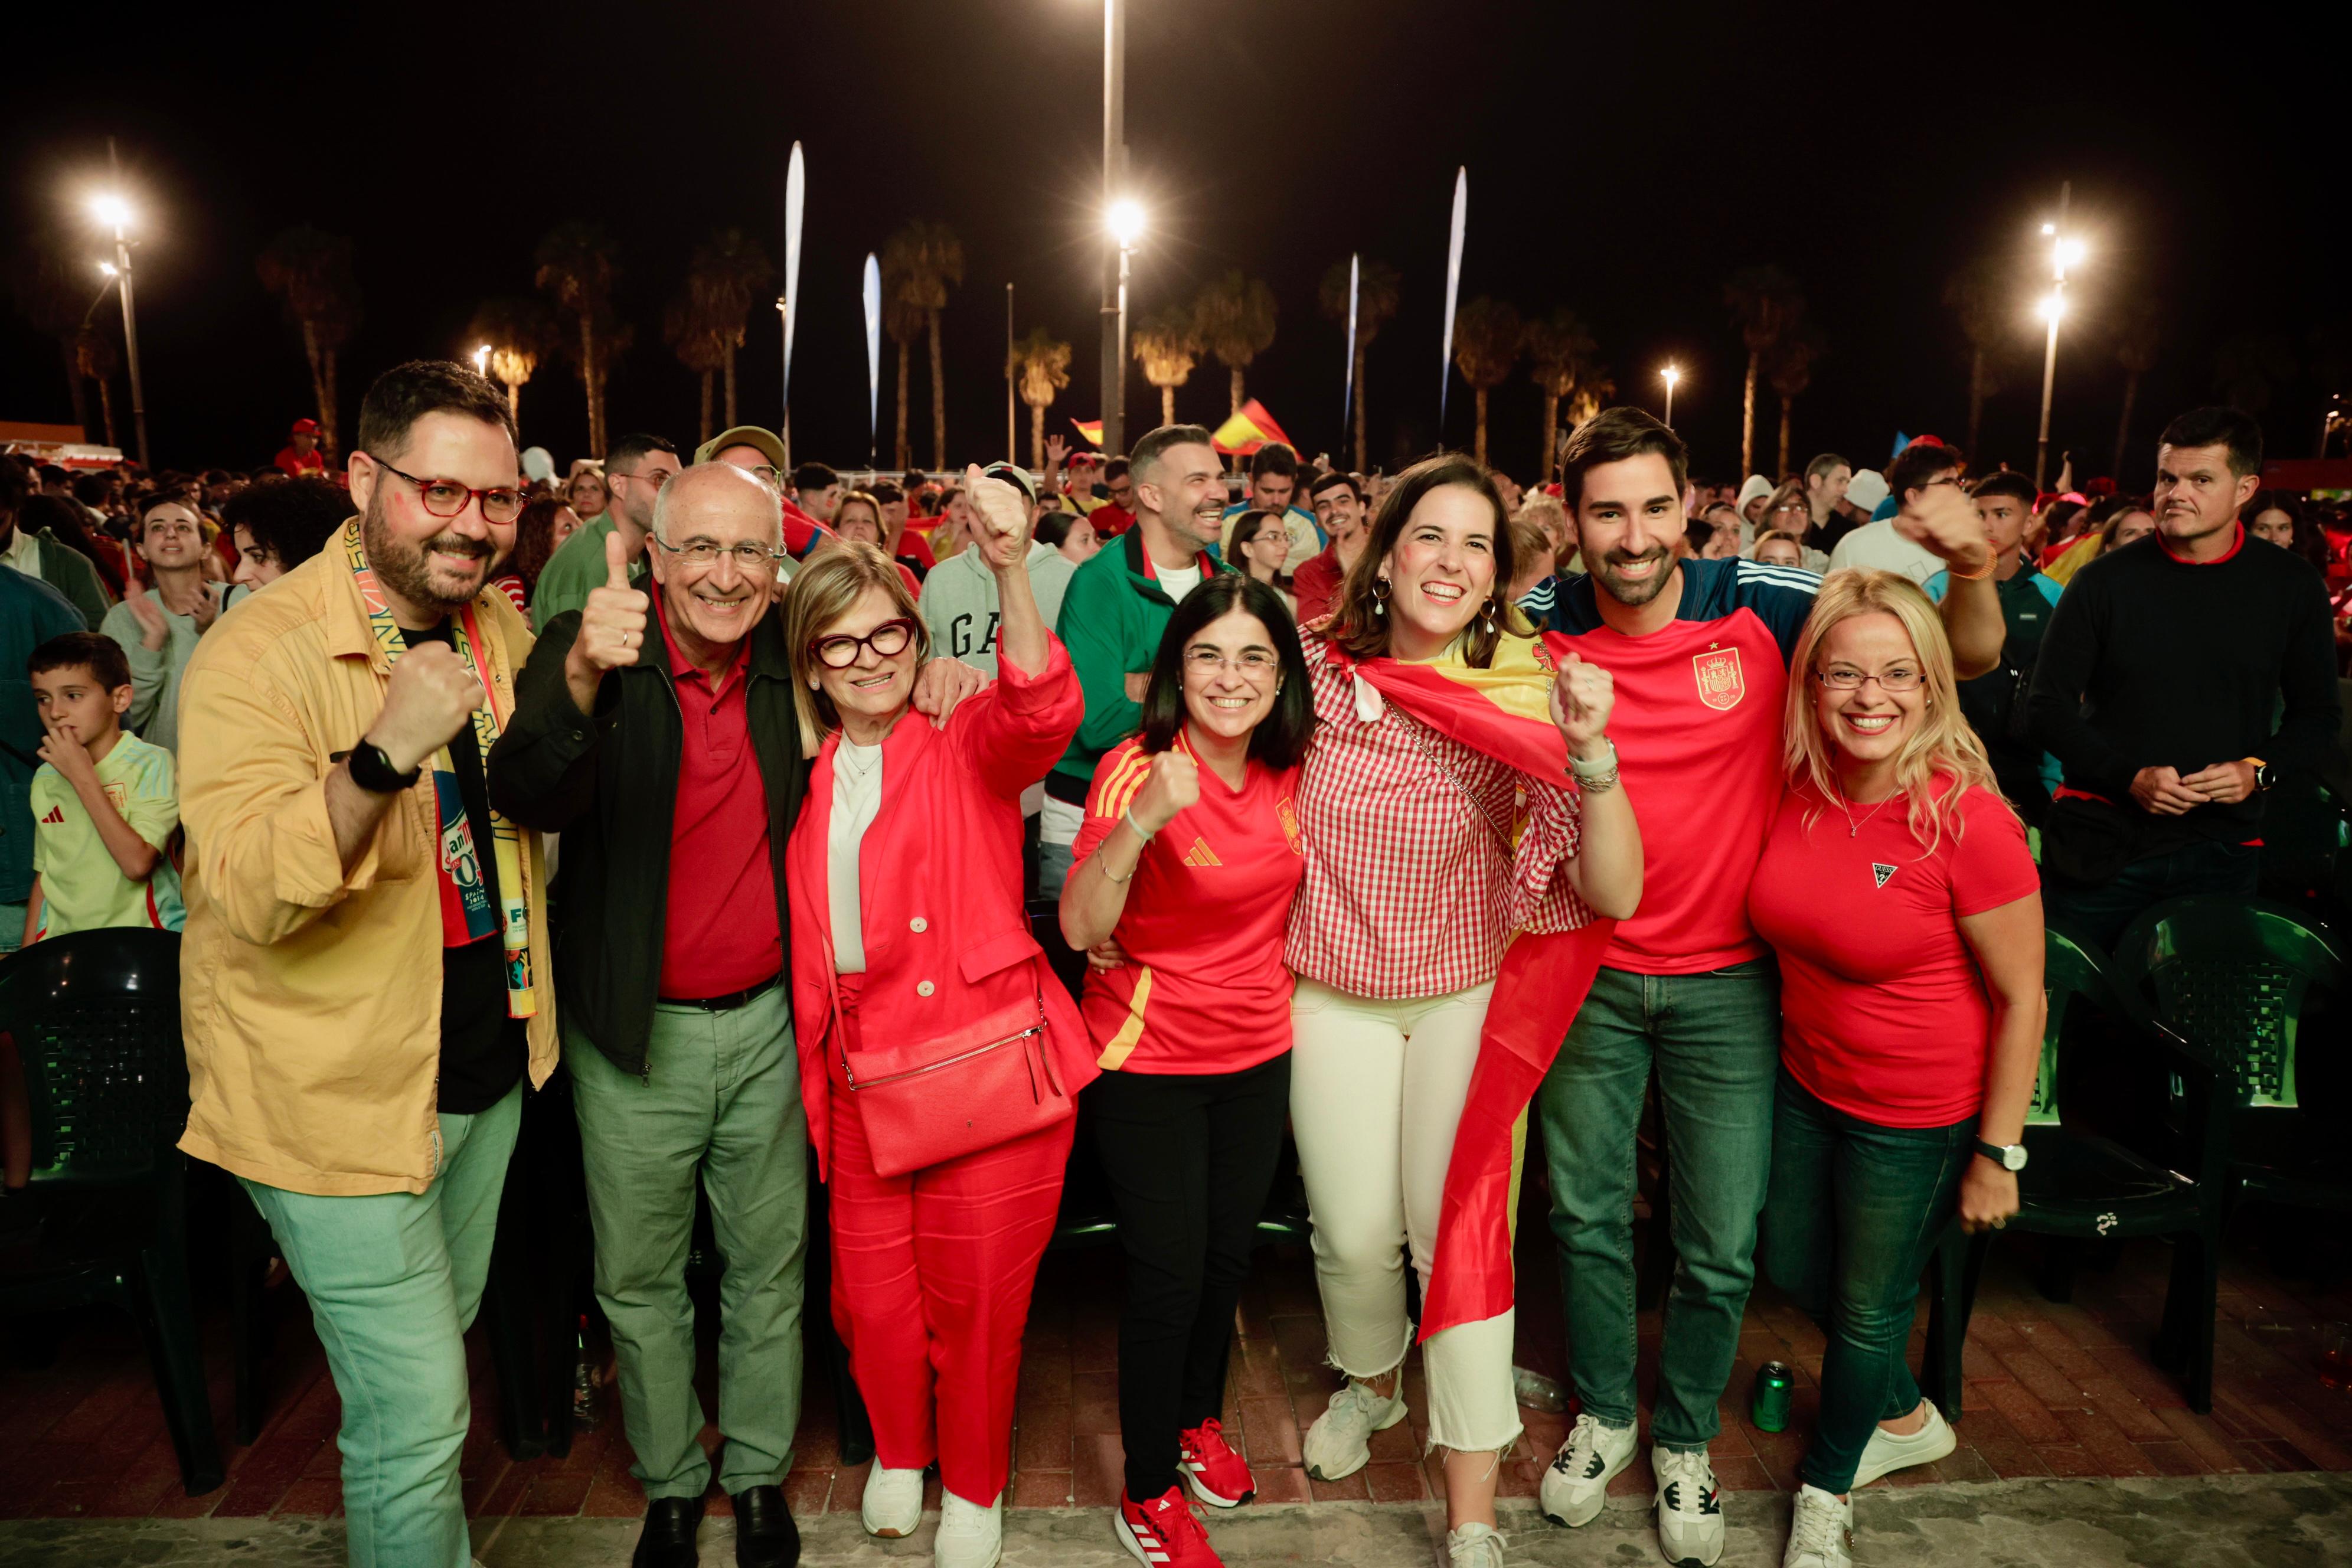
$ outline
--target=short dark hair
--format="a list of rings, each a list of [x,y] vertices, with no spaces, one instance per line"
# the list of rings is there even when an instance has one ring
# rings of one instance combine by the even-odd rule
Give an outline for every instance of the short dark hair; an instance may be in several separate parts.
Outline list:
[[[1077,514],[1055,509],[1046,511],[1040,516],[1032,534],[1034,540],[1058,550],[1066,540],[1071,528],[1084,519]]]
[[[792,471],[791,483],[795,491],[824,489],[840,481],[840,476],[826,464],[813,461],[799,465]]]
[[[89,470],[76,475],[73,479],[71,489],[75,499],[87,506],[95,506],[105,500],[111,491],[113,481],[110,476],[103,471]]]
[[[1190,444],[1212,445],[1211,434],[1205,427],[1196,425],[1164,425],[1149,432],[1135,443],[1129,453],[1130,472],[1144,470],[1155,465],[1162,453],[1176,445]]]
[[[1334,470],[1321,473],[1307,487],[1307,493],[1311,498],[1329,489],[1343,486],[1350,489],[1360,503],[1364,500],[1362,489],[1351,473],[1342,470]]]
[[[1939,475],[1963,468],[1965,458],[1958,449],[1937,443],[1913,441],[1891,460],[1884,473],[1891,496],[1900,506],[1911,489],[1921,489]]]
[[[2003,497],[2020,500],[2031,510],[2039,498],[2039,493],[2030,478],[2017,472],[2002,470],[1979,479],[1969,490],[1971,499]]]
[[[245,528],[252,541],[285,570],[292,570],[320,552],[353,512],[348,493],[331,480],[315,477],[280,478],[245,487],[222,504],[222,526],[226,529]]]
[[[1563,456],[1561,476],[1563,500],[1572,515],[1580,502],[1582,476],[1594,467],[1647,454],[1657,454],[1666,459],[1677,493],[1685,486],[1688,469],[1688,447],[1670,427],[1641,409],[1625,405],[1611,406],[1579,426],[1568,441]]]
[[[505,394],[471,367],[452,361],[414,360],[382,374],[370,387],[362,403],[356,434],[357,447],[362,451],[395,457],[403,452],[415,421],[432,413],[453,413],[499,426],[511,442],[519,443],[518,432]]]
[[[9,455],[0,454],[0,514],[13,515],[19,510],[33,489],[29,470],[22,462]]]
[[[923,487],[928,482],[928,478],[922,470],[909,468],[900,478],[905,489],[910,493]]]
[[[1130,472],[1130,458],[1126,457],[1116,457],[1109,459],[1106,466],[1105,474],[1106,482],[1122,477],[1128,477]]]
[[[646,457],[656,452],[677,456],[677,447],[667,438],[657,435],[640,432],[628,435],[608,447],[598,476],[600,482],[609,483],[605,479],[626,465],[627,470],[621,478],[635,473]]]
[[[1805,468],[1804,476],[1809,480],[1824,478],[1841,466],[1852,470],[1853,466],[1849,460],[1835,453],[1823,453],[1812,458]]]
[[[126,651],[112,637],[99,632],[80,631],[61,634],[37,646],[27,658],[27,677],[66,668],[87,668],[97,680],[110,690],[133,684]]]
[[[887,479],[878,479],[866,489],[879,504],[887,505],[902,503],[908,499],[900,486]]]
[[[1251,733],[1247,756],[1272,769],[1286,769],[1297,764],[1315,725],[1308,676],[1293,617],[1277,593],[1266,584],[1239,574],[1226,573],[1209,577],[1183,599],[1170,617],[1157,650],[1142,705],[1140,738],[1143,752],[1154,755],[1171,749],[1186,716],[1183,688],[1185,649],[1207,625],[1236,610],[1257,617],[1267,629],[1282,676],[1271,710]]]
[[[1290,447],[1281,443],[1266,443],[1252,456],[1249,471],[1252,481],[1265,475],[1296,478],[1298,468],[1297,458]]]
[[[2259,423],[2248,413],[2228,406],[2208,405],[2181,415],[2168,424],[2159,437],[2159,447],[2197,447],[2220,445],[2227,447],[2229,466],[2233,477],[2242,478],[2261,472],[2263,460],[2263,436]]]

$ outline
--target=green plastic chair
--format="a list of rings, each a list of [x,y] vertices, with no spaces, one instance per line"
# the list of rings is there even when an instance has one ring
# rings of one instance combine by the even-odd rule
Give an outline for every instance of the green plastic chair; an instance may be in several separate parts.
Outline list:
[[[2211,1057],[2160,1023],[2123,986],[2098,952],[2053,930],[2045,933],[2045,988],[2049,1008],[2035,1103],[2041,1111],[2025,1127],[2028,1164],[2020,1176],[2021,1210],[2005,1233],[2028,1232],[2052,1237],[2052,1257],[2062,1261],[2050,1278],[2071,1279],[2070,1259],[2086,1244],[2158,1236],[2173,1242],[2173,1269],[2153,1354],[2158,1364],[2182,1377],[2190,1409],[2210,1410],[2221,1232],[2231,1187],[2229,1084]],[[2059,1119],[2056,1089],[2068,1056],[2085,1037],[2067,1023],[2084,1005],[2103,1013],[2146,1047],[2154,1068],[2179,1079],[2189,1109],[2179,1146],[2156,1147],[2145,1130],[2106,1131],[2081,1118]],[[1965,1236],[1955,1223],[1941,1239],[1930,1268],[1931,1305],[1923,1388],[1949,1419],[1959,1415],[1963,1387],[1962,1348],[1978,1282],[1994,1237]],[[2059,1294],[2045,1278],[2045,1294]]]
[[[2298,1105],[2296,1059],[2303,1019],[2315,1005],[2343,989],[2346,963],[2334,945],[2289,908],[2264,900],[2200,895],[2166,901],[2143,914],[2116,943],[2117,983],[2152,1001],[2158,1017],[2186,1037],[2201,1044],[2231,1070],[2241,1107],[2293,1109]]]

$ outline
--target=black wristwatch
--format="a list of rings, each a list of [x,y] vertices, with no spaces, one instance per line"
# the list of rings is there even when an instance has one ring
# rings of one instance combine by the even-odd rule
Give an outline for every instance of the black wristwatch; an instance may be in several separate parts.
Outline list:
[[[2027,1163],[2028,1151],[2023,1143],[1995,1145],[1980,1139],[1974,1142],[1975,1152],[1990,1161],[2000,1168],[2012,1173],[2021,1170]]]
[[[2250,757],[2245,760],[2252,764],[2255,773],[2255,788],[2257,792],[2266,792],[2273,788],[2276,782],[2276,771],[2273,765],[2257,757]]]
[[[421,775],[421,764],[404,773],[394,768],[387,754],[378,746],[362,738],[348,755],[347,763],[353,783],[365,791],[380,795],[399,793],[414,785]]]

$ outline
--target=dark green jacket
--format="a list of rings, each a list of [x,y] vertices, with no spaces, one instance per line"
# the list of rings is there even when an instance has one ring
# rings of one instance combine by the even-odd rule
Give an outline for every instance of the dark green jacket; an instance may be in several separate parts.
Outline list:
[[[1069,749],[1046,779],[1046,792],[1066,802],[1082,804],[1100,757],[1139,727],[1142,708],[1126,693],[1126,676],[1150,671],[1163,633],[1176,605],[1159,584],[1147,556],[1139,526],[1133,526],[1075,571],[1063,595],[1055,632],[1067,648],[1081,683],[1087,710]],[[1227,568],[1204,551],[1198,556],[1206,578]]]
[[[71,545],[60,541],[53,531],[45,529],[31,531],[38,545],[39,577],[57,589],[81,613],[90,629],[98,628],[111,603],[103,581],[93,563]]]
[[[487,778],[492,805],[518,824],[562,836],[551,900],[557,993],[565,1025],[580,1028],[617,1067],[633,1075],[649,1073],[648,1037],[659,989],[683,718],[665,657],[606,674],[592,715],[583,715],[572,699],[562,670],[582,617],[573,610],[555,616],[541,633],[517,683],[516,713],[491,750]],[[771,614],[753,630],[746,696],[751,740],[766,793],[774,893],[789,973],[790,920],[785,868],[788,842],[805,794],[808,766],[801,755],[791,677],[778,616]]]

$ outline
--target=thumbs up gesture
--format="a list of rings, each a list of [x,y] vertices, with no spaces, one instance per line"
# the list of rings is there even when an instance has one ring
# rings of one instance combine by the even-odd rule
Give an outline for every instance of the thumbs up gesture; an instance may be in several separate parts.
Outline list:
[[[606,584],[591,592],[583,609],[580,628],[567,659],[567,678],[592,689],[606,671],[637,664],[646,637],[650,604],[648,594],[630,587],[625,544],[617,532],[606,535],[604,545],[608,574]]]

